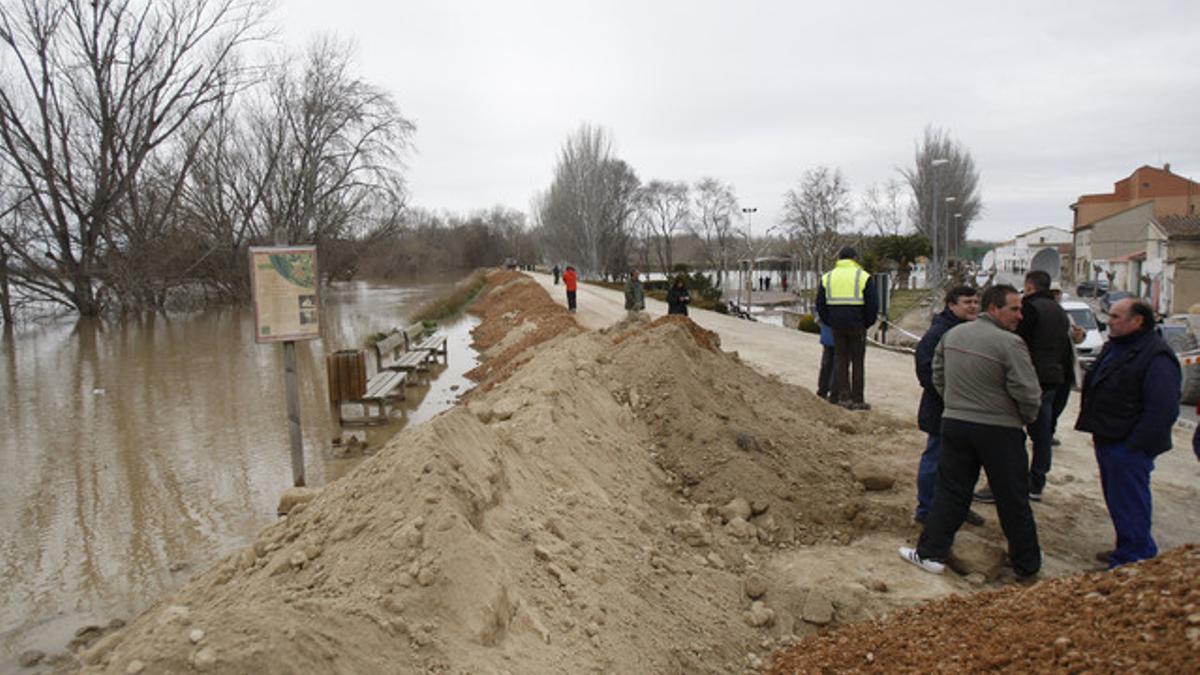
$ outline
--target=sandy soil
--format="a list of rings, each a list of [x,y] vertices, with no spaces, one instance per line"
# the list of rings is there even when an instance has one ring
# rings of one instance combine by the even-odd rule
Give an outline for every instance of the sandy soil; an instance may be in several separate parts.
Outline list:
[[[894,549],[917,533],[911,522],[915,469],[922,438],[912,421],[918,393],[909,358],[875,349],[868,356],[868,397],[878,410],[855,414],[824,403],[810,393],[820,349],[813,336],[697,311],[694,322],[670,316],[653,300],[644,319],[626,323],[619,294],[582,284],[578,315],[565,314],[562,289],[537,276],[550,295],[517,273],[500,272],[478,304],[477,344],[486,350],[477,388],[461,406],[402,432],[352,473],[262,532],[256,544],[225,559],[122,628],[99,639],[80,655],[87,672],[477,672],[757,672],[773,652],[834,625],[881,616],[924,600],[1011,583],[996,545],[1003,541],[995,522],[961,534],[959,565],[971,575],[928,575],[898,560]],[[1092,463],[1082,436],[1060,429],[1064,441],[1046,501],[1035,510],[1047,552],[1047,577],[1087,569],[1111,537]],[[1179,450],[1163,459],[1156,474],[1157,534],[1164,549],[1196,539],[1196,462]]]

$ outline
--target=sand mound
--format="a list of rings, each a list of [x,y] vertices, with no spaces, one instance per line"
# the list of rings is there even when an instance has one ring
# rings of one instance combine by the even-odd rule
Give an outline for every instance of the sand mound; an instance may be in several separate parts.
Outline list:
[[[1200,572],[1200,549],[1190,544],[1156,558],[1110,572],[1091,573],[1045,581],[1031,587],[1012,586],[1002,590],[948,598],[903,611],[887,619],[844,626],[805,641],[790,650],[775,657],[770,674],[864,671],[893,672],[1154,672],[1173,673],[1194,672],[1200,659],[1200,590],[1195,581]]]
[[[862,532],[903,526],[908,510],[873,498],[851,468],[886,455],[899,427],[885,416],[841,411],[802,390],[762,376],[716,348],[716,339],[684,318],[629,323],[604,334],[581,332],[570,317],[518,274],[493,275],[477,310],[484,320],[475,337],[491,350],[468,403],[400,433],[381,452],[264,531],[253,546],[228,557],[83,655],[89,670],[108,672],[473,672],[728,672],[740,670],[748,648],[793,619],[764,604],[760,562],[776,546],[851,539]],[[515,341],[503,337],[526,322]]]

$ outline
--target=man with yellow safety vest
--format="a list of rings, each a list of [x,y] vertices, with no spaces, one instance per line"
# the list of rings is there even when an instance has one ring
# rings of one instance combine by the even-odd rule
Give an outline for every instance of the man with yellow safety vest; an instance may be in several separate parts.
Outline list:
[[[876,322],[879,306],[879,300],[875,284],[870,274],[859,265],[856,251],[851,247],[844,247],[839,252],[835,268],[822,276],[816,302],[817,310],[822,322],[831,327],[834,336],[835,376],[839,404],[853,410],[867,410],[871,407],[864,400],[865,379],[864,368],[867,329]]]

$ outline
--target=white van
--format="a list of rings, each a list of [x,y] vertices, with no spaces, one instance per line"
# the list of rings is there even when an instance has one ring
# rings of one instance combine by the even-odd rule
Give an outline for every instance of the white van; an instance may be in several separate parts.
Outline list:
[[[1077,374],[1077,383],[1082,385],[1082,373],[1090,368],[1102,349],[1108,336],[1098,321],[1094,312],[1087,303],[1073,300],[1061,300],[1060,304],[1073,324],[1082,328],[1087,332],[1083,342],[1075,345],[1078,363],[1080,370]]]

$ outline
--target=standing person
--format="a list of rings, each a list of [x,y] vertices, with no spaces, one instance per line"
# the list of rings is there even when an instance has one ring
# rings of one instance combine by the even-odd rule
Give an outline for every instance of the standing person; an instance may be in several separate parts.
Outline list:
[[[788,278],[786,272],[781,278],[781,285],[782,291],[786,293],[788,289]]]
[[[563,277],[563,281],[565,285],[569,312],[576,313],[576,302],[577,280],[576,272],[573,266],[567,264]]]
[[[836,388],[834,375],[835,351],[833,333],[829,326],[818,319],[820,330],[820,343],[822,347],[822,355],[819,369],[817,395],[836,405],[838,401],[838,393]]]
[[[1025,278],[1021,322],[1016,331],[1025,341],[1037,373],[1042,395],[1038,416],[1027,430],[1032,448],[1029,493],[1033,501],[1041,501],[1047,475],[1051,467],[1054,420],[1054,400],[1059,387],[1067,380],[1065,364],[1069,363],[1072,347],[1070,339],[1070,321],[1066,313],[1054,299],[1050,288],[1051,282],[1049,274],[1039,269],[1028,273]],[[985,488],[974,495],[976,500],[986,504],[996,501],[989,488]]]
[[[879,302],[873,279],[857,262],[857,252],[851,247],[845,247],[840,250],[835,268],[823,276],[817,295],[816,306],[822,322],[831,326],[835,344],[835,374],[839,404],[854,410],[869,410],[870,406],[864,401],[865,380],[864,367],[867,329],[877,320]]]
[[[980,301],[976,289],[963,284],[952,288],[946,293],[944,310],[934,317],[929,328],[918,343],[915,355],[915,372],[922,389],[918,413],[918,427],[927,434],[927,443],[919,463],[917,482],[917,502],[915,521],[925,523],[933,500],[941,451],[941,429],[944,404],[933,383],[932,367],[935,349],[942,338],[949,330],[963,323],[975,320],[979,313]],[[976,512],[968,510],[966,517],[966,523],[978,526],[985,524],[984,518]]]
[[[636,319],[639,313],[644,310],[644,289],[639,277],[639,273],[637,269],[632,269],[624,288],[625,308],[628,313],[628,319],[632,320]]]
[[[690,302],[690,296],[683,275],[679,275],[675,279],[667,294],[668,310],[668,314],[677,314],[687,316],[688,312],[687,306]]]
[[[1022,315],[1020,294],[1010,285],[995,285],[984,293],[982,305],[985,313],[948,331],[936,347],[932,368],[933,385],[944,401],[941,450],[934,500],[916,547],[899,547],[900,557],[928,572],[942,573],[956,533],[969,513],[973,487],[983,467],[996,497],[997,513],[1008,543],[1010,561],[1020,578],[1032,576],[1040,570],[1042,558],[1029,498],[1024,426],[1037,418],[1041,397],[1037,376],[1024,341],[1014,333]]]
[[[1181,373],[1178,359],[1171,348],[1154,329],[1155,321],[1153,309],[1141,299],[1127,298],[1114,304],[1109,311],[1109,340],[1084,378],[1079,415],[1075,428],[1092,434],[1095,453],[1100,472],[1101,486],[1116,535],[1116,548],[1107,555],[1110,568],[1156,556],[1158,548],[1151,535],[1152,505],[1150,478],[1156,456],[1172,448],[1172,429],[1179,412]]]
[[[558,265],[556,264],[553,269],[554,285],[559,285],[561,271]]]

